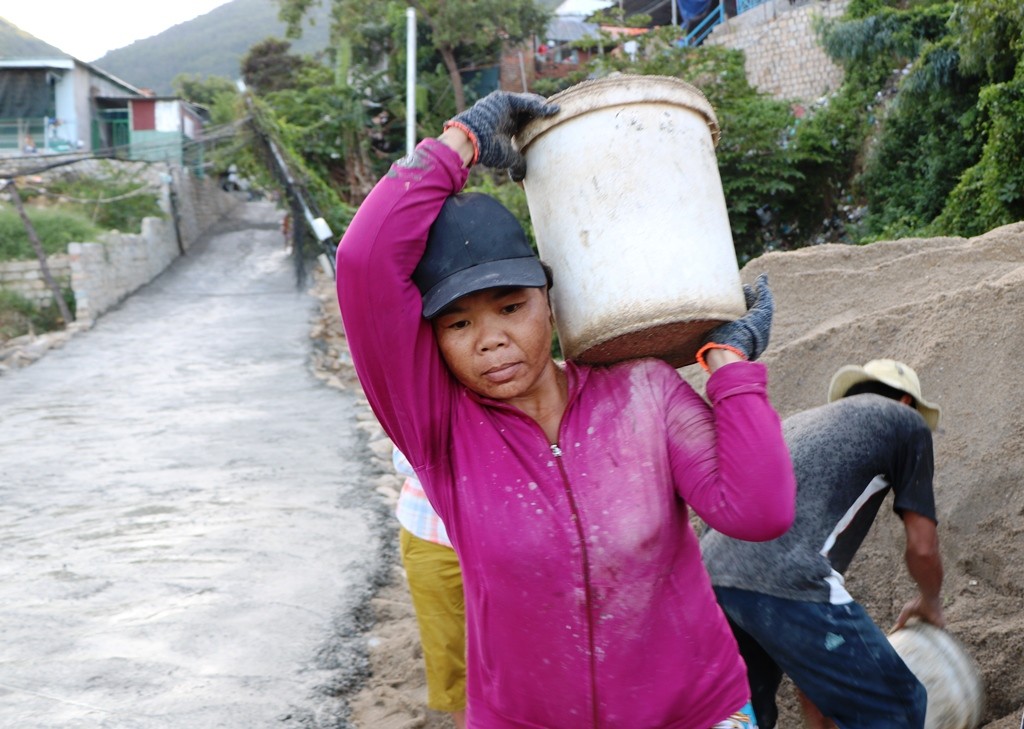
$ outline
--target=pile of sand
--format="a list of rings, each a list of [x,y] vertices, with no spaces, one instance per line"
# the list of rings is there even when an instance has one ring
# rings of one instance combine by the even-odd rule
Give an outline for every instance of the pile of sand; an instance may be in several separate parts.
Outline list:
[[[1017,729],[1024,709],[1024,562],[1020,555],[1024,530],[1024,223],[1002,227],[978,238],[908,239],[860,247],[829,245],[766,255],[747,264],[742,275],[747,283],[766,271],[778,305],[771,344],[764,358],[770,370],[772,400],[783,417],[824,402],[830,376],[841,366],[884,356],[902,360],[918,370],[926,398],[942,406],[942,421],[935,435],[937,504],[946,574],[944,593],[949,631],[962,641],[978,663],[987,688],[984,726],[993,729]],[[403,582],[399,578],[378,597],[379,621],[372,634],[373,677],[351,701],[354,724],[364,729],[437,728],[449,726],[442,717],[424,711],[425,691],[415,623]],[[886,506],[848,573],[848,589],[886,630],[915,590],[903,564],[903,526]],[[779,726],[800,726],[788,699]]]
[[[770,369],[772,400],[782,416],[825,402],[829,378],[841,366],[883,356],[905,361],[919,373],[924,396],[942,407],[942,419],[936,434],[936,497],[946,575],[943,589],[948,630],[961,640],[978,663],[987,687],[984,726],[1001,729],[1019,726],[1024,705],[1024,538],[1024,223],[1017,223],[974,238],[908,239],[859,247],[831,245],[763,256],[743,269],[745,282],[766,271],[778,303],[772,342],[764,359]],[[848,574],[848,588],[886,630],[915,590],[903,564],[903,528],[885,506]]]

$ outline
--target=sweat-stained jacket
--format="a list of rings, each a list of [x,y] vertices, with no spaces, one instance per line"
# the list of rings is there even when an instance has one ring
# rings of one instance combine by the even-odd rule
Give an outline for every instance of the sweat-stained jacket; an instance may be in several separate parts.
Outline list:
[[[713,411],[667,363],[648,359],[602,368],[565,363],[569,397],[556,445],[550,444],[540,426],[516,407],[477,395],[460,384],[444,364],[411,276],[424,250],[429,228],[446,197],[462,189],[468,174],[456,153],[436,140],[422,141],[413,157],[393,166],[365,200],[340,243],[337,268],[339,301],[354,364],[368,400],[389,436],[414,466],[431,501],[445,523],[462,565],[466,603],[468,720],[470,729],[705,729],[742,707],[749,695],[745,671],[730,630],[715,600],[688,517],[687,503],[713,528],[742,539],[767,540],[783,534],[793,518],[795,484],[779,421],[766,396],[766,371],[760,363],[737,362],[718,369],[706,384]]]

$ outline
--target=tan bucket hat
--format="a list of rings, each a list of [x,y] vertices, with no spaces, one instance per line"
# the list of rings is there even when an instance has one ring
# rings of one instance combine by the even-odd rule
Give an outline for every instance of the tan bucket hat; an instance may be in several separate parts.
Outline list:
[[[877,359],[868,362],[863,366],[847,365],[839,369],[832,378],[829,388],[828,401],[832,402],[841,398],[855,385],[868,381],[877,381],[913,396],[916,402],[916,408],[924,418],[929,428],[934,431],[940,419],[940,407],[928,402],[922,397],[919,379],[915,371],[906,364],[890,359]]]

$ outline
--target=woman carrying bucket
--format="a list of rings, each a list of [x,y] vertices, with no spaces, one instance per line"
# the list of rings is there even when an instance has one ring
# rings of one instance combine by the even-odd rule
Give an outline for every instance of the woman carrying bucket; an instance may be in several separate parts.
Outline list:
[[[494,93],[451,121],[439,139],[425,140],[378,183],[353,220],[337,251],[339,302],[356,369],[368,399],[388,435],[413,464],[434,507],[443,519],[463,569],[467,627],[467,726],[473,729],[701,729],[752,726],[745,669],[728,625],[717,606],[689,519],[688,506],[716,529],[741,539],[766,540],[780,536],[793,520],[795,484],[778,417],[767,398],[765,366],[753,362],[767,344],[774,303],[764,280],[759,281],[746,316],[713,330],[706,347],[708,405],[665,361],[642,358],[607,367],[555,362],[550,355],[553,320],[547,294],[551,282],[514,217],[496,201],[483,195],[458,195],[473,163],[508,169],[521,180],[526,168],[510,140],[525,121],[558,112],[536,95]]]

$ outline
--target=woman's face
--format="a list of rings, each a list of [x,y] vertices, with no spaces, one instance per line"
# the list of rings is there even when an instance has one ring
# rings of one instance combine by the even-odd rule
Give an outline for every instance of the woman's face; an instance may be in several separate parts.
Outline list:
[[[436,338],[447,366],[460,382],[477,393],[498,400],[512,400],[529,396],[538,391],[541,380],[553,363],[550,353],[552,330],[552,319],[546,291],[542,288],[493,288],[469,294],[459,299],[432,320]]]

